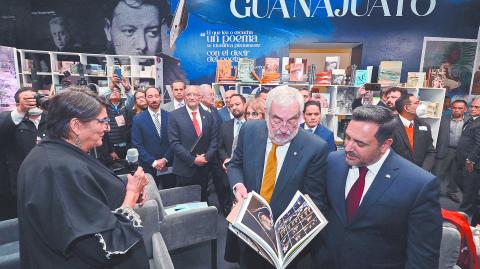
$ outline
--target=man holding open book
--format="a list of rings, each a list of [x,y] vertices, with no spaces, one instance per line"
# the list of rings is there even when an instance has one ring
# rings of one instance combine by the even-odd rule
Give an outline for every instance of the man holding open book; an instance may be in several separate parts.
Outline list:
[[[330,208],[326,216],[329,222],[325,229],[317,238],[317,244],[322,247],[314,248],[315,255],[315,268],[344,269],[363,269],[386,268],[393,269],[416,268],[427,269],[438,268],[440,244],[442,233],[442,220],[439,201],[439,183],[435,176],[395,153],[391,148],[397,120],[391,111],[379,106],[366,105],[355,109],[345,134],[344,150],[331,153],[328,158],[326,179],[326,186]]]
[[[323,212],[326,207],[326,198],[324,181],[327,153],[327,145],[323,140],[316,136],[309,135],[305,130],[299,128],[300,119],[304,104],[303,99],[297,89],[286,86],[280,86],[275,88],[268,93],[266,105],[266,121],[247,121],[240,131],[236,148],[228,168],[228,177],[237,201],[243,201],[252,190],[258,193],[269,204],[275,221],[288,206],[297,191],[307,194]],[[240,248],[240,262],[241,268],[272,268],[272,265],[244,243]]]

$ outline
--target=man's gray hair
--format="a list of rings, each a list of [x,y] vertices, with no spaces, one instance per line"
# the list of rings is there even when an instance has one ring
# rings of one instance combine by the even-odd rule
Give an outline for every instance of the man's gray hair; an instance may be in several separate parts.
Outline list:
[[[211,85],[207,84],[201,84],[199,87],[200,93],[203,97],[204,96],[212,89]]]
[[[296,102],[299,104],[299,113],[301,114],[304,108],[304,101],[303,97],[296,88],[290,87],[286,85],[281,85],[283,86],[278,86],[269,91],[266,102],[266,113],[268,116],[273,100],[277,104],[284,107]]]

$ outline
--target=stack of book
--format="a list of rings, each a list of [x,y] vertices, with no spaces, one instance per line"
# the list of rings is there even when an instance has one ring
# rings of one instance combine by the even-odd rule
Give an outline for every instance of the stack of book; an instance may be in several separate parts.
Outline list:
[[[236,81],[236,77],[232,75],[232,61],[230,60],[217,60],[216,76],[215,79],[216,83],[219,83],[232,82]]]

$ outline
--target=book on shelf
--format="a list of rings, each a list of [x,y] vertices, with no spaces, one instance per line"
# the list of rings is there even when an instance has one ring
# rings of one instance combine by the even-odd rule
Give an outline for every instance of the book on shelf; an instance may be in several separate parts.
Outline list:
[[[131,74],[131,65],[122,65],[121,68],[122,72],[124,75],[125,76],[131,76],[132,72]],[[151,76],[151,73],[150,74]]]
[[[289,78],[291,82],[303,82],[304,80],[304,64],[302,63],[294,63],[289,65],[290,76]]]
[[[289,61],[289,57],[282,57],[281,64],[282,62],[281,75],[281,81],[284,82],[288,82],[289,80],[289,66],[290,62]]]
[[[320,85],[331,85],[332,75],[332,71],[328,71],[324,72],[319,72],[315,74],[315,84]]]
[[[276,58],[266,57],[265,59],[264,74],[279,74],[280,58]]]
[[[345,138],[345,132],[348,125],[351,120],[352,119],[341,119],[338,123],[337,133],[337,137],[344,141]]]
[[[378,82],[379,83],[385,86],[396,86],[400,84],[400,80],[402,65],[402,61],[381,61],[379,69]]]
[[[425,72],[408,72],[407,79],[406,87],[419,88],[424,86],[424,85],[426,74]]]
[[[334,85],[344,85],[345,83],[345,75],[346,77],[345,69],[336,69],[332,70],[331,80],[331,84]]]
[[[356,94],[356,88],[352,87],[343,87],[337,89],[337,101],[336,105],[337,109],[337,114],[344,114],[344,115],[353,113],[352,112],[352,104],[355,98]]]
[[[106,74],[105,67],[99,64],[87,64],[85,67],[85,74],[90,75],[101,76],[105,76]]]
[[[365,83],[370,83],[372,82],[373,66],[367,66],[366,71],[367,69],[367,82]]]
[[[438,118],[440,113],[439,108],[439,103],[437,102],[424,101],[420,101],[420,103],[416,111],[418,117],[423,118]]]
[[[232,76],[232,61],[227,59],[225,60],[217,60],[216,77],[215,81],[218,83],[221,82],[231,82],[236,80],[236,76]]]
[[[23,72],[31,72],[32,69],[34,64],[33,65],[33,60],[31,59],[25,59],[23,65]]]
[[[256,82],[253,78],[251,73],[255,70],[255,59],[245,58],[240,58],[238,61],[238,65],[237,69],[238,71],[237,76],[237,80],[241,82]]]
[[[355,84],[355,82],[357,66],[356,64],[351,64],[353,65],[348,66],[345,71],[345,80],[343,84],[345,85],[349,85],[354,86]]]
[[[368,71],[366,70],[357,70],[356,69],[355,74],[354,86],[359,87],[363,86],[364,84],[369,82],[368,79]]]
[[[446,72],[444,68],[429,68],[428,73],[428,85],[433,88],[444,88],[447,77]]]
[[[55,71],[59,73],[63,73],[66,71],[68,71],[73,74],[78,73],[78,72],[74,70],[76,72],[72,72],[71,67],[74,66],[75,66],[75,62],[71,61],[57,61],[56,68],[55,68],[56,70]]]
[[[328,223],[326,219],[314,203],[308,196],[297,191],[284,212],[274,222],[271,208],[267,202],[258,194],[254,192],[250,192],[247,198],[240,203],[235,204],[227,218],[229,222],[229,229],[265,259],[277,268],[286,268],[290,263]]]
[[[327,112],[331,112],[329,111],[330,105],[330,93],[324,93],[316,92],[312,92],[312,100],[320,103],[322,110],[322,114]],[[327,111],[323,110],[326,109],[327,109]]]
[[[327,56],[325,60],[325,64],[324,71],[331,71],[335,69],[339,69],[340,67],[340,56]]]

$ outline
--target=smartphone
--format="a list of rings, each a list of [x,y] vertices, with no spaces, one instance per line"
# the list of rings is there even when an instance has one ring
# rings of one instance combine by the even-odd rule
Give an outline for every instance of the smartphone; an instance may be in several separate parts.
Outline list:
[[[381,84],[377,83],[365,83],[364,86],[365,90],[370,91],[380,91],[381,89]]]
[[[119,80],[122,80],[123,79],[122,74],[121,68],[118,66],[116,66],[114,70],[114,72],[117,76]]]

